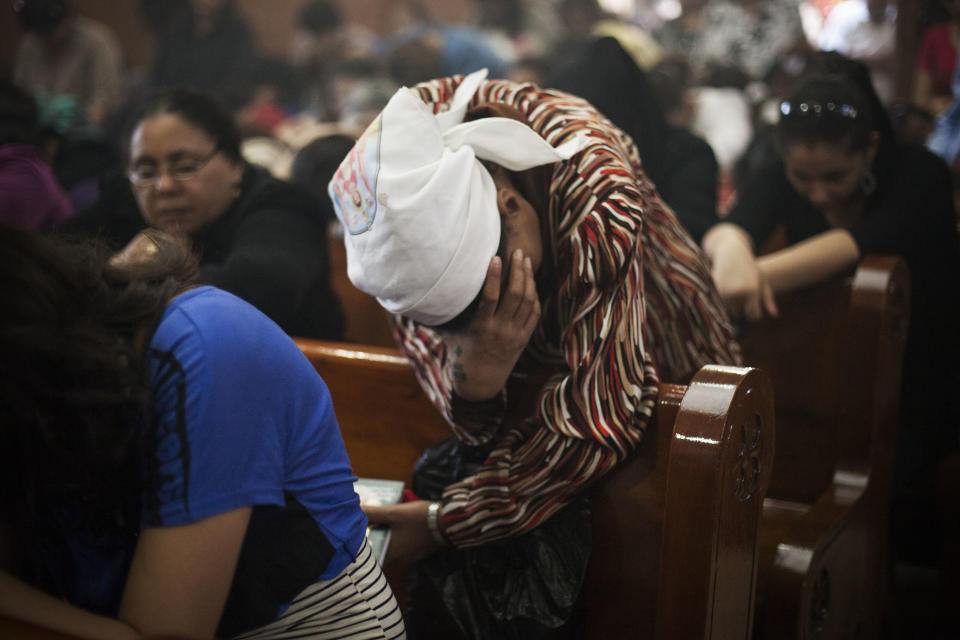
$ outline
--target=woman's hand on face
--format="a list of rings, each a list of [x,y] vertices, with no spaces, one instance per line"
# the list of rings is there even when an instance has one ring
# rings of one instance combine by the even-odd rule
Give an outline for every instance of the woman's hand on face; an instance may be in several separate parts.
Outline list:
[[[455,392],[465,400],[480,401],[492,398],[501,391],[519,357],[525,348],[539,320],[541,312],[531,260],[518,249],[512,254],[505,285],[501,291],[502,261],[494,256],[489,265],[478,308],[474,316],[462,330],[444,335],[448,351],[448,362]]]

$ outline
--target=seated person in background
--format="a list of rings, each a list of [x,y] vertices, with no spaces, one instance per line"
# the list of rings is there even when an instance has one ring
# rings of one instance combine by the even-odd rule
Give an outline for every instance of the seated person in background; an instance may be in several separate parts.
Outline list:
[[[955,99],[954,103],[937,119],[933,131],[926,140],[926,146],[944,160],[950,168],[953,179],[955,208],[957,213],[960,213],[960,99]],[[960,66],[955,67],[952,86],[955,94],[960,96]],[[957,221],[960,230],[960,217]]]
[[[39,134],[37,130],[37,111],[36,104],[31,95],[7,80],[0,79],[0,222],[32,229],[47,229],[67,219],[73,212],[71,203],[54,176],[45,154],[39,147]]]
[[[244,91],[236,88],[246,86],[245,78],[259,53],[249,26],[233,0],[188,0],[186,10],[175,12],[167,26],[156,33],[157,47],[149,83],[156,87],[184,87],[216,94],[231,109],[241,108],[247,97]]]
[[[913,85],[913,104],[933,116],[941,115],[952,103],[954,99],[951,83],[960,45],[960,0],[940,0],[950,19],[933,24],[926,28],[921,36],[915,63],[915,73]]]
[[[300,99],[301,105],[319,118],[329,121],[337,119],[336,107],[328,94],[334,69],[349,60],[365,59],[371,56],[376,37],[374,33],[358,25],[346,21],[337,2],[329,0],[312,0],[304,4],[298,15],[288,57],[296,72],[301,94]]]
[[[312,68],[322,74],[322,67],[327,64],[347,59],[365,57],[370,55],[376,37],[375,33],[359,25],[346,21],[337,2],[330,0],[311,0],[304,4],[299,12],[294,36],[291,42],[289,54],[290,62],[300,68]]]
[[[338,340],[343,330],[342,310],[330,283],[326,238],[327,229],[318,200],[304,190],[271,177],[266,170],[246,164],[241,157],[239,132],[229,113],[206,95],[185,90],[167,90],[154,95],[142,110],[128,139],[128,178],[105,179],[100,203],[72,219],[63,230],[99,234],[119,247],[132,241],[147,226],[188,235],[200,257],[199,282],[221,287],[252,303],[291,335]]]
[[[581,98],[502,80],[487,80],[483,71],[464,77],[443,78],[398,92],[339,167],[329,190],[344,227],[349,274],[353,283],[394,313],[399,344],[413,362],[418,379],[478,464],[454,479],[431,499],[367,510],[370,520],[392,525],[392,556],[414,560],[452,544],[430,561],[473,564],[515,553],[519,563],[539,561],[522,550],[530,534],[565,518],[565,508],[580,500],[584,490],[628,457],[641,438],[655,402],[658,380],[685,381],[705,363],[738,363],[740,351],[701,254],[647,178],[632,140]],[[425,623],[435,629],[437,620],[417,620],[411,605],[407,627]],[[557,527],[557,536],[568,539],[575,535]]]
[[[438,73],[443,75],[464,74],[486,67],[494,77],[506,77],[510,65],[500,57],[482,32],[472,28],[435,22],[427,9],[420,0],[394,0],[387,4],[386,17],[389,33],[377,46],[377,53],[384,58],[392,59],[395,55],[413,59],[425,58],[422,64],[409,64],[406,68],[407,73],[399,73],[391,60],[391,73],[396,81],[403,85],[409,85],[434,77],[434,75],[417,75],[415,70],[435,65]],[[432,65],[425,64],[432,59]]]
[[[6,355],[0,368],[0,542],[8,543],[0,557],[21,561],[0,571],[0,614],[93,640],[142,637],[279,637],[288,630],[323,637],[365,630],[375,638],[402,638],[405,629],[395,600],[365,539],[366,522],[353,487],[354,478],[326,386],[292,341],[268,318],[235,296],[209,286],[192,287],[189,282],[195,263],[183,244],[163,232],[146,231],[135,246],[114,258],[90,245],[72,245],[27,231],[0,226],[0,289],[10,293],[1,321],[0,346]]]
[[[894,96],[894,71],[896,47],[896,4],[885,0],[843,0],[831,10],[817,39],[817,46],[823,50],[835,50],[867,65],[877,92],[884,104],[889,104]]]
[[[686,129],[669,123],[651,79],[613,38],[606,37],[593,40],[578,56],[557,68],[546,80],[545,86],[569,92],[585,99],[631,137],[637,146],[645,174],[652,181],[661,197],[673,210],[686,231],[698,242],[706,230],[716,223],[718,176],[717,162],[709,145]]]
[[[686,56],[691,62],[695,61],[698,67],[702,66],[703,62],[699,49],[704,21],[705,8],[709,0],[678,0],[679,15],[665,22],[660,28],[656,30],[655,35],[667,54],[682,55]]]
[[[901,255],[909,265],[911,286],[911,318],[904,363],[894,513],[901,526],[917,532],[926,529],[917,518],[898,513],[898,506],[934,498],[930,484],[940,448],[957,446],[957,403],[952,399],[957,383],[956,363],[960,355],[956,325],[960,312],[960,265],[949,171],[942,160],[923,148],[897,144],[881,112],[871,108],[865,91],[844,77],[828,76],[806,80],[781,106],[781,118],[777,130],[782,160],[766,167],[740,191],[739,200],[725,220],[706,233],[702,244],[712,263],[713,279],[733,313],[754,321],[765,314],[777,315],[775,294],[821,282],[851,270],[865,254]],[[784,226],[789,247],[758,257],[754,254],[777,226]]]
[[[321,211],[325,220],[330,223],[336,222],[337,218],[329,198],[326,193],[326,188],[344,157],[350,152],[356,140],[352,137],[342,134],[332,134],[316,138],[297,152],[293,160],[290,176],[290,181],[314,193],[322,203]]]
[[[13,4],[18,21],[26,31],[17,53],[12,78],[17,84],[35,93],[41,93],[48,97],[70,96],[77,100],[87,122],[102,126],[122,99],[122,60],[120,46],[115,36],[105,25],[75,13],[70,0],[22,0]]]
[[[807,48],[797,3],[793,0],[711,0],[707,4],[702,47],[707,64],[729,65],[745,72],[751,79],[760,79],[775,60],[794,50]]]

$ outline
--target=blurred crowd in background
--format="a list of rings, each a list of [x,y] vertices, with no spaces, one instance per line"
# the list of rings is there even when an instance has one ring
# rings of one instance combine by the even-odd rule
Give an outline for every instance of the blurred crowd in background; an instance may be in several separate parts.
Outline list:
[[[399,86],[487,67],[491,75],[549,86],[559,68],[581,55],[588,40],[605,35],[616,39],[648,78],[667,125],[690,131],[710,144],[719,166],[718,210],[728,210],[745,172],[760,161],[751,154],[755,134],[777,121],[777,104],[809,70],[811,57],[817,50],[836,50],[869,66],[874,85],[903,138],[924,143],[942,120],[939,144],[948,163],[952,163],[953,78],[960,27],[960,1],[933,0],[918,14],[915,52],[898,50],[897,2],[882,0],[478,0],[469,4],[468,19],[456,24],[437,21],[431,4],[413,0],[382,2],[379,30],[348,20],[342,3],[327,0],[299,3],[295,27],[285,55],[261,54],[255,30],[233,0],[139,0],[139,17],[155,38],[152,59],[146,65],[128,65],[111,26],[86,17],[69,0],[18,0],[12,4],[22,32],[0,110],[1,144],[23,141],[21,122],[36,121],[33,134],[67,200],[59,198],[57,217],[37,222],[41,226],[85,209],[99,198],[98,184],[105,172],[124,170],[123,130],[138,100],[152,87],[179,86],[207,91],[233,111],[244,135],[243,156],[279,177],[299,181],[322,192],[326,186],[316,181],[345,150],[346,139],[360,134]],[[897,90],[895,74],[899,55],[912,56],[911,86]],[[13,85],[28,92],[35,102],[35,111],[12,96]]]

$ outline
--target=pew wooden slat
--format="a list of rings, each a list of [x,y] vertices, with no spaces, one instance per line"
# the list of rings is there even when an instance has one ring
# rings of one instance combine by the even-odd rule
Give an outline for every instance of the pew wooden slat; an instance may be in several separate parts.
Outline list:
[[[902,361],[908,318],[909,279],[902,259],[868,255],[853,274],[779,299],[780,317],[750,325],[741,340],[747,365],[765,368],[772,378],[776,404],[777,440],[773,475],[761,518],[757,629],[764,638],[878,638],[883,610],[888,519]]]
[[[663,384],[654,417],[634,457],[596,485],[594,493],[594,545],[584,591],[587,638],[750,638],[753,607],[757,527],[764,493],[769,481],[773,447],[772,395],[766,375],[758,370],[705,366],[688,387]],[[351,460],[358,475],[384,469],[388,459],[393,471],[375,476],[407,480],[421,448],[450,435],[449,427],[419,389],[412,369],[397,352],[379,348],[297,339],[298,344],[327,383]],[[402,594],[402,572],[387,572],[395,591]]]
[[[340,230],[332,230],[328,235],[328,248],[330,264],[330,280],[343,308],[345,320],[344,340],[348,342],[393,348],[395,344],[390,316],[373,297],[357,289],[348,278],[345,244]]]
[[[0,638],[14,640],[79,640],[74,636],[58,632],[15,620],[0,615]]]

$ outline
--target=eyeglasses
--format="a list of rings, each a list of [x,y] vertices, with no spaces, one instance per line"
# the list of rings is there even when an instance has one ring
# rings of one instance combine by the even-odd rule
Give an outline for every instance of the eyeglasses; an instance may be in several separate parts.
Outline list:
[[[807,102],[793,103],[789,101],[785,101],[780,103],[780,112],[784,117],[793,116],[811,116],[815,117],[832,116],[853,120],[857,118],[858,114],[857,110],[852,105],[829,102],[823,104],[816,102]]]
[[[184,155],[176,158],[167,165],[166,171],[170,178],[178,182],[185,182],[191,180],[220,152],[219,147],[206,156]],[[127,173],[129,179],[135,187],[145,189],[153,187],[163,174],[162,165],[155,165],[151,163],[143,163],[130,168]]]

